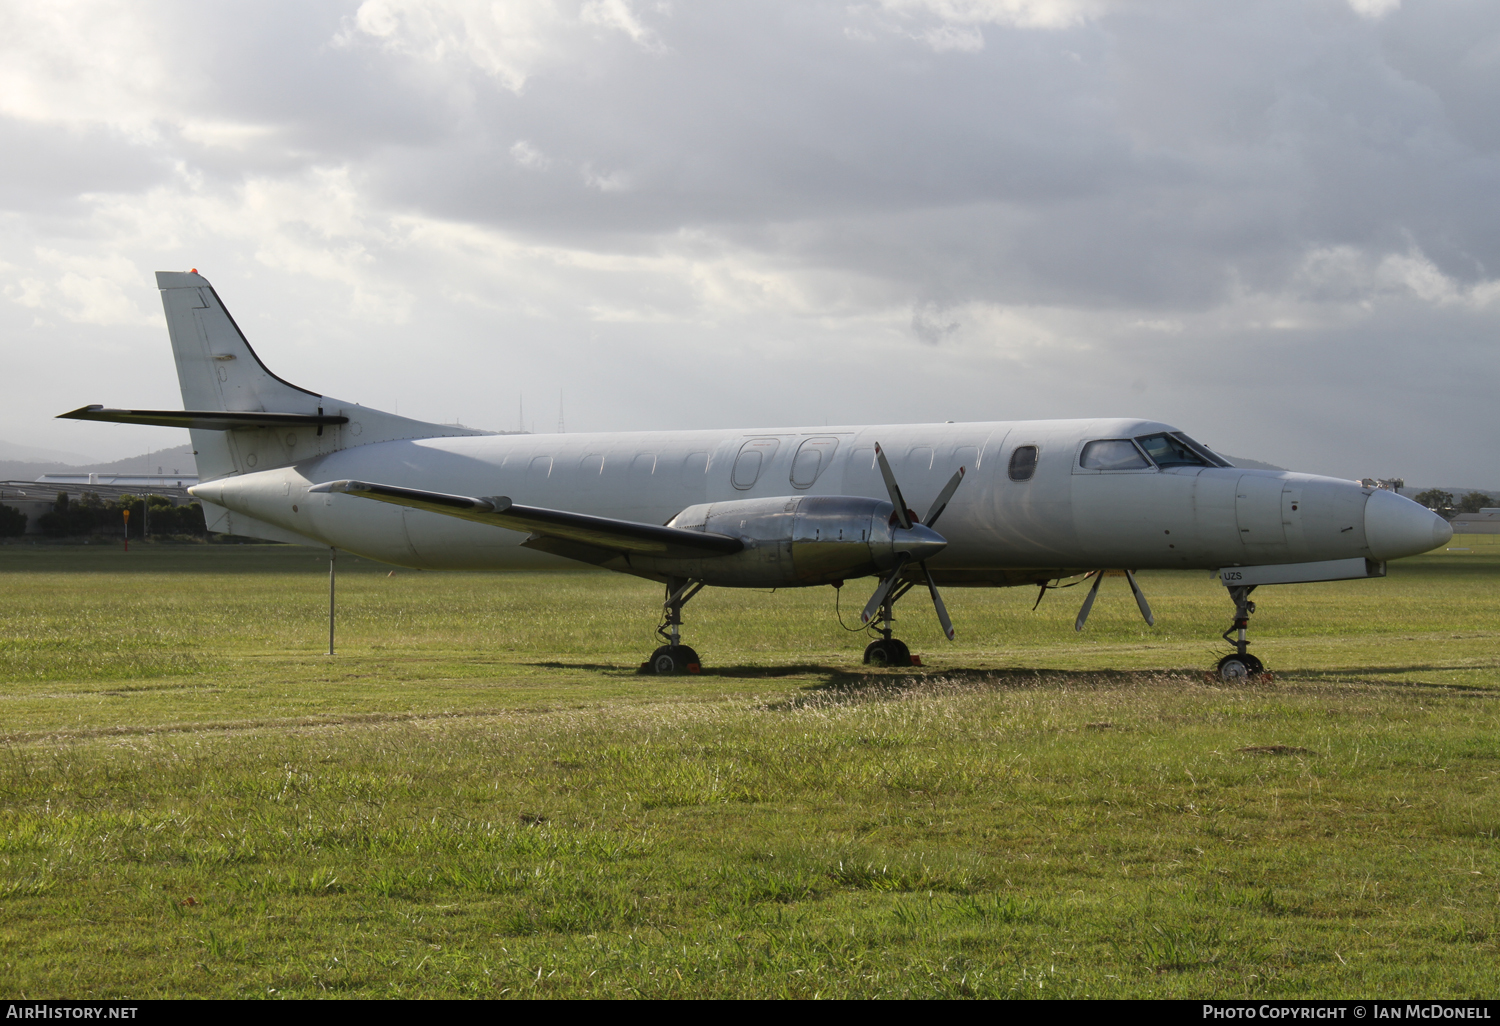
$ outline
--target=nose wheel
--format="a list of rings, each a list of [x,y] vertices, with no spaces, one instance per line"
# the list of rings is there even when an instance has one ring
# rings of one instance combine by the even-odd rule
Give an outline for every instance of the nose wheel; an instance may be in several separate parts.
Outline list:
[[[1254,590],[1254,585],[1229,588],[1230,597],[1236,604],[1235,616],[1230,628],[1223,633],[1222,637],[1236,647],[1234,652],[1221,658],[1217,665],[1217,673],[1221,680],[1228,682],[1244,680],[1265,673],[1262,661],[1247,651],[1248,641],[1247,636],[1249,619],[1257,607],[1249,598],[1250,592]]]
[[[1261,661],[1256,657],[1247,653],[1246,655],[1231,654],[1222,658],[1217,665],[1217,671],[1221,679],[1225,681],[1233,681],[1242,680],[1263,673],[1264,667]]]
[[[914,586],[911,581],[902,581],[887,591],[876,613],[869,626],[879,632],[881,637],[869,643],[864,651],[863,660],[865,665],[880,667],[908,667],[920,664],[920,658],[912,655],[908,646],[893,636],[895,619],[893,613],[893,606],[898,599]]]

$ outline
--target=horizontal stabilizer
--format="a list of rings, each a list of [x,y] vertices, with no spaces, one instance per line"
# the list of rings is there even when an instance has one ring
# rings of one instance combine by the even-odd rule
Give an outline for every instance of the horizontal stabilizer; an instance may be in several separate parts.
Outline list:
[[[433,512],[513,530],[530,532],[543,537],[573,542],[615,552],[687,559],[729,555],[743,550],[743,541],[724,535],[513,504],[508,497],[475,498],[365,482],[344,480],[315,485],[309,492],[337,492]]]
[[[108,409],[100,405],[91,405],[60,415],[56,418],[214,430],[230,430],[238,428],[263,428],[267,427],[340,425],[349,422],[348,416],[334,415],[260,412],[131,410],[119,409]]]

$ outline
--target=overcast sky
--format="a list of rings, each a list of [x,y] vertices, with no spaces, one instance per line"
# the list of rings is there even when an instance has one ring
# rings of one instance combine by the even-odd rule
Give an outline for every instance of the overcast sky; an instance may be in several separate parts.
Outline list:
[[[367,0],[237,3],[0,2],[0,309],[6,385],[0,439],[113,459],[181,441],[179,431],[52,421],[77,405],[181,407],[153,271],[195,267],[209,277],[265,362],[282,377],[326,394],[431,420],[514,430],[523,398],[526,428],[573,431],[1136,415],[1166,420],[1224,451],[1318,473],[1499,486],[1500,163],[1500,5],[1490,0],[1183,0],[813,0],[740,2]]]

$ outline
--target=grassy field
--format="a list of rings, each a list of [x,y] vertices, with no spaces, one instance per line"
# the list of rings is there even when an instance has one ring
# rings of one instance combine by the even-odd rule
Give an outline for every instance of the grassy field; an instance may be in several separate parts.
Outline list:
[[[557,996],[1493,997],[1500,982],[1500,537],[1457,537],[1449,550],[1395,563],[1387,580],[1260,589],[1251,638],[1275,677],[1229,687],[1209,677],[1232,606],[1207,574],[1143,573],[1159,626],[1141,624],[1123,580],[1107,580],[1084,635],[1071,629],[1083,588],[1049,596],[1033,614],[1034,590],[946,592],[961,641],[943,641],[924,595],[903,601],[900,633],[927,663],[919,670],[865,672],[857,663],[864,640],[839,628],[832,592],[706,592],[687,607],[686,639],[704,655],[704,676],[661,680],[634,673],[654,644],[659,588],[613,575],[424,574],[341,557],[339,654],[326,656],[326,558],[311,550],[260,546],[0,546],[0,990],[6,997]],[[850,621],[870,589],[856,582],[843,606]]]

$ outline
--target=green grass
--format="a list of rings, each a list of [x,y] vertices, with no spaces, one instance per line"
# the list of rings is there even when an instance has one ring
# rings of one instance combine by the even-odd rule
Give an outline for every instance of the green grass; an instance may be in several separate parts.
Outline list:
[[[241,546],[0,546],[0,991],[12,997],[295,996],[1492,996],[1500,979],[1500,629],[1500,538],[1459,536],[1448,550],[1394,564],[1387,580],[1259,589],[1251,637],[1275,678],[1231,687],[1208,677],[1232,606],[1207,574],[1143,573],[1159,627],[1141,624],[1123,580],[1107,580],[1084,635],[1071,630],[1083,589],[1050,594],[1033,614],[1034,589],[946,592],[961,641],[943,642],[924,595],[902,601],[900,632],[925,659],[921,670],[864,672],[861,637],[838,627],[831,592],[708,592],[688,605],[686,637],[705,657],[705,675],[661,680],[634,673],[652,646],[660,589],[615,575],[423,574],[340,558],[339,654],[326,656],[326,559],[311,550]],[[851,621],[871,583],[853,582],[843,607]]]

